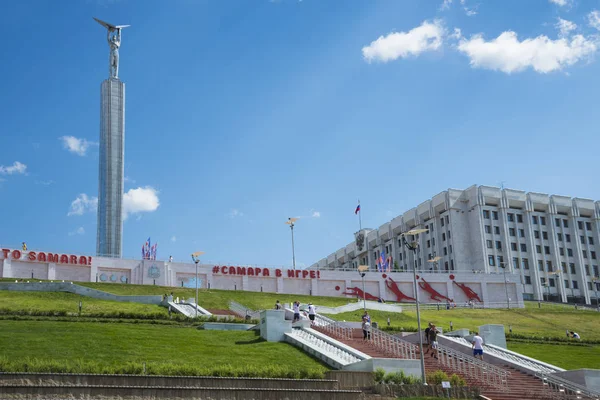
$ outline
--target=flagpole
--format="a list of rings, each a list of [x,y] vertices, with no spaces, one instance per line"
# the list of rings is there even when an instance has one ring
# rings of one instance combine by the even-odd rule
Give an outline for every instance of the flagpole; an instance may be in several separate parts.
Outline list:
[[[363,209],[359,208],[359,213],[358,211],[359,217],[359,231],[363,230],[362,229],[362,223],[361,218],[362,210]],[[358,204],[360,208],[360,200],[358,200]]]

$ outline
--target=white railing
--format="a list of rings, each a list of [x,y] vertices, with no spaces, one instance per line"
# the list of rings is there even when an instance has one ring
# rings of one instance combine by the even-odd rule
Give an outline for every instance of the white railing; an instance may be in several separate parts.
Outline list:
[[[438,355],[440,363],[448,367],[459,374],[473,379],[481,383],[486,386],[490,386],[506,390],[508,389],[508,381],[510,372],[470,356],[446,346],[438,345]]]
[[[322,331],[328,335],[339,338],[344,339],[352,339],[352,329],[348,327],[342,325],[338,322],[334,320],[323,315],[317,314],[315,317],[314,325]]]
[[[523,367],[530,370],[534,373],[551,373],[564,371],[564,369],[558,367],[535,359],[530,358],[515,352],[492,345],[483,345],[484,353],[501,359]],[[472,344],[462,337],[440,336],[451,341],[471,348]]]
[[[312,348],[333,359],[343,365],[347,365],[361,361],[361,359],[339,347],[332,344],[303,329],[293,329],[291,334],[289,335],[304,342]]]
[[[370,337],[370,342],[375,348],[393,356],[404,359],[417,359],[417,346],[402,339],[396,336],[391,335],[376,328],[371,328]]]
[[[229,309],[242,318],[260,319],[260,311],[255,311],[248,308],[236,302],[230,300],[229,305]]]
[[[600,392],[589,389],[586,387],[575,383],[560,377],[548,374],[536,373],[535,376],[542,379],[545,390],[549,392],[552,397],[556,399],[587,399],[600,400]]]

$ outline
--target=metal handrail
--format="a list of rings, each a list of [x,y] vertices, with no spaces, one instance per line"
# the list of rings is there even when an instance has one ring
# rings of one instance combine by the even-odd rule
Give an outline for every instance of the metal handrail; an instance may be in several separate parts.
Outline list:
[[[541,379],[543,382],[544,387],[551,391],[560,395],[556,398],[564,398],[567,396],[574,396],[578,399],[588,398],[589,399],[600,400],[600,391],[596,391],[568,380],[567,379],[550,374],[540,373],[536,373],[535,376]]]
[[[399,358],[406,359],[417,359],[417,346],[398,337],[387,333],[376,328],[371,328],[370,337],[370,342],[375,348]]]
[[[331,335],[337,337],[344,339],[352,339],[352,329],[348,327],[341,325],[339,322],[325,316],[316,313],[314,324],[326,333]]]
[[[449,347],[438,344],[438,355],[440,363],[461,374],[468,377],[483,383],[484,385],[496,387],[502,390],[508,390],[508,380],[510,375],[509,371],[503,369],[453,349]]]
[[[252,319],[259,319],[260,317],[260,310],[257,311],[249,309],[242,305],[234,301],[230,301],[229,304],[229,309],[239,316],[240,317],[244,318],[249,317]]]

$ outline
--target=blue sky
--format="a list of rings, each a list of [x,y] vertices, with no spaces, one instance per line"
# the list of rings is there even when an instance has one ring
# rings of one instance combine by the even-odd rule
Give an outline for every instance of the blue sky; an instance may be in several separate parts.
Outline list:
[[[598,180],[598,111],[600,0],[400,1],[252,0],[216,1],[184,0],[172,1],[95,0],[54,2],[32,1],[0,3],[0,32],[4,38],[0,88],[0,244],[14,247],[26,240],[30,248],[86,254],[95,253],[100,82],[108,76],[108,50],[104,30],[91,17],[131,26],[122,33],[120,77],[126,84],[126,192],[128,216],[124,224],[124,257],[137,257],[147,236],[159,244],[159,257],[187,260],[192,251],[205,250],[205,261],[233,264],[291,265],[290,231],[284,223],[290,216],[299,216],[295,231],[297,263],[309,265],[350,242],[359,225],[353,211],[360,197],[365,227],[376,227],[447,188],[465,188],[475,183],[541,192],[600,199]]]

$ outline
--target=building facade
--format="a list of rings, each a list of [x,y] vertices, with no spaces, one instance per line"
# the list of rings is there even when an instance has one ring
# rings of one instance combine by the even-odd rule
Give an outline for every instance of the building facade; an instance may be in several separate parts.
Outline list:
[[[124,186],[124,148],[125,118],[125,84],[117,78],[112,77],[102,82],[101,91],[101,109],[99,171],[98,205],[97,214],[97,237],[96,252],[97,256],[114,257],[121,257],[122,251],[122,206]]]
[[[378,271],[382,254],[392,271],[411,271],[415,268],[423,273],[478,273],[491,275],[502,274],[523,283],[525,299],[594,303],[598,302],[600,238],[600,201],[474,185],[465,190],[448,189],[376,229],[365,229],[356,233],[354,242],[312,265],[309,269],[322,270],[355,270],[360,265],[368,265],[371,271]],[[402,234],[415,228],[427,228],[426,233],[407,237],[407,241],[419,243],[415,253],[402,245]]]

